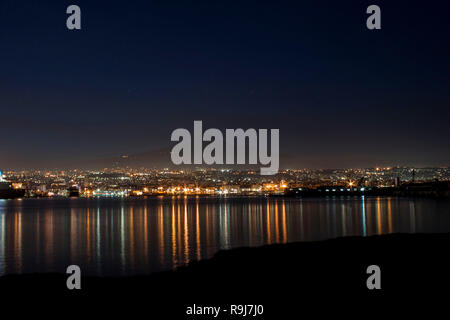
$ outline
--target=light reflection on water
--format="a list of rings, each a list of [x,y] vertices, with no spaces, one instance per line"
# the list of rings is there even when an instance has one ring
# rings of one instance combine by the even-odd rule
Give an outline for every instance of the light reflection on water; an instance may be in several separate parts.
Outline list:
[[[270,198],[167,198],[147,199],[33,199],[0,201],[0,274],[40,272],[64,272],[69,264],[78,264],[85,274],[100,275],[117,275],[144,274],[173,268],[191,261],[210,257],[219,250],[243,246],[257,246],[265,244],[320,240],[344,236],[381,234],[397,232],[450,232],[450,201],[423,199],[345,197],[308,199]]]

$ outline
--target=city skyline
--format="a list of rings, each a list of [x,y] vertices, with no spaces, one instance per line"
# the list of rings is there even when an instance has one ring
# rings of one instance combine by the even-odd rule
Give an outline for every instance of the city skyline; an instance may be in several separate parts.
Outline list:
[[[380,192],[385,195],[397,192],[409,192],[407,186],[417,185],[421,191],[431,188],[436,191],[441,189],[446,192],[450,178],[450,168],[428,168],[388,167],[386,168],[371,168],[300,170],[282,170],[273,176],[262,176],[258,174],[258,170],[213,169],[181,170],[170,170],[118,168],[105,169],[96,171],[79,169],[62,171],[55,170],[44,170],[40,171],[28,170],[0,172],[0,180],[11,182],[14,188],[26,190],[26,197],[80,196],[89,197],[116,197],[162,195],[284,195],[297,188],[305,188],[299,191],[316,191],[323,188],[324,193],[350,193],[354,195],[361,192],[366,193]]]

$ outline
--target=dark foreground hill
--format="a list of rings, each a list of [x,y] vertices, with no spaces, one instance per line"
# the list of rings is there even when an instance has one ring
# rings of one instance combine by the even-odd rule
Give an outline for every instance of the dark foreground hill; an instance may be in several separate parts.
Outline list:
[[[102,278],[88,277],[82,279],[82,290],[66,290],[66,275],[57,274],[6,276],[0,278],[2,308],[10,307],[17,311],[43,312],[48,315],[55,312],[57,306],[69,311],[94,316],[128,315],[130,319],[138,316],[150,319],[245,319],[302,319],[312,311],[318,318],[344,316],[348,318],[365,318],[369,315],[397,314],[403,317],[415,313],[420,309],[432,312],[448,306],[450,285],[450,234],[398,234],[380,236],[343,238],[319,242],[272,245],[255,248],[244,248],[218,252],[212,259],[193,263],[176,271],[159,273],[148,276],[120,278]],[[264,305],[264,314],[258,317],[229,315],[231,304],[248,304]],[[369,275],[365,271],[369,265],[378,265],[381,270],[381,290],[369,290],[365,284]],[[220,306],[223,312],[216,318],[212,315],[186,315],[186,310],[194,305],[199,306]]]

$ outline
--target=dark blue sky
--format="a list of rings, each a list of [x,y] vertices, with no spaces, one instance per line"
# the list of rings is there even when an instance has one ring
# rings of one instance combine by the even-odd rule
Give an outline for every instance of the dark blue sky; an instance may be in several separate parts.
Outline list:
[[[449,165],[450,117],[450,6],[447,1],[135,1],[42,1],[0,0],[0,168],[64,166],[78,159],[93,159],[153,150],[170,146],[170,134],[175,128],[183,127],[192,130],[193,120],[203,120],[204,127],[233,128],[280,128],[281,153],[296,161],[299,167],[343,167],[394,164],[417,165]],[[82,12],[82,31],[69,31],[66,27],[66,7],[71,4],[80,5]],[[382,12],[382,30],[371,31],[366,28],[366,7],[378,3]]]

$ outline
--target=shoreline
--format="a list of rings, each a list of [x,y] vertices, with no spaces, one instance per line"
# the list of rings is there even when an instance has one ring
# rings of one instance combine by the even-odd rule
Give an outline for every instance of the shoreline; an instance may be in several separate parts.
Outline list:
[[[153,314],[170,315],[179,320],[185,316],[184,311],[187,305],[225,305],[230,303],[261,304],[266,310],[264,319],[279,319],[297,314],[299,300],[303,310],[314,309],[324,304],[337,305],[353,302],[369,308],[375,304],[384,308],[396,303],[401,299],[419,299],[440,298],[441,289],[450,286],[450,279],[447,275],[450,265],[447,256],[450,245],[450,233],[434,234],[394,234],[363,237],[346,237],[314,242],[300,242],[267,245],[252,248],[246,247],[220,251],[209,259],[196,261],[172,271],[165,271],[143,276],[113,277],[82,277],[80,290],[67,290],[66,285],[67,274],[39,274],[5,275],[0,278],[0,286],[3,301],[13,301],[18,298],[38,302],[56,301],[62,304],[77,302],[83,309],[101,303],[119,303],[119,310],[130,304],[136,305],[139,310]],[[366,284],[368,276],[366,270],[369,265],[378,265],[381,270],[381,290],[368,290]]]
[[[6,199],[0,198],[0,200],[27,200],[31,199],[50,200],[74,200],[78,199],[91,200],[121,200],[125,199],[140,200],[177,199],[351,199],[364,197],[369,198],[387,198],[410,199],[421,199],[444,200],[449,200],[450,196],[446,195],[430,195],[398,194],[375,194],[371,193],[367,194],[361,194],[357,193],[351,194],[335,194],[334,193],[317,195],[311,194],[297,196],[293,195],[278,194],[256,195],[176,195],[156,195],[134,196],[112,196],[108,197],[104,196],[91,196],[87,197],[83,196],[76,197],[58,196],[45,196],[33,197],[11,198]]]
[[[30,190],[21,189],[21,195],[12,198],[18,199],[35,198],[88,198],[139,198],[184,197],[188,198],[195,197],[208,197],[219,198],[224,197],[261,198],[278,198],[282,197],[291,198],[316,198],[339,197],[362,197],[360,196],[375,197],[381,196],[394,197],[429,198],[442,199],[450,199],[450,181],[435,181],[418,183],[412,182],[403,184],[399,186],[383,187],[376,187],[333,185],[325,185],[314,187],[287,187],[279,191],[269,191],[257,192],[249,191],[234,193],[211,193],[187,192],[163,193],[141,192],[135,195],[133,191],[119,195],[115,194],[107,195],[101,195],[83,194],[77,189],[67,195],[54,194],[50,196],[48,195],[30,194]],[[5,194],[0,193],[0,199],[8,199],[9,191]]]

